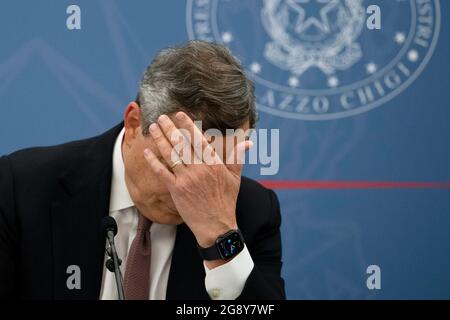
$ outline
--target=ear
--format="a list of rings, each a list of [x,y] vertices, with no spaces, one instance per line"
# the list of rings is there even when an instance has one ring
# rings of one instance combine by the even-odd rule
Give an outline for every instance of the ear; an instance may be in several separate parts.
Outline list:
[[[124,114],[125,137],[125,141],[134,140],[141,132],[141,111],[139,105],[135,102],[130,102],[127,107]]]

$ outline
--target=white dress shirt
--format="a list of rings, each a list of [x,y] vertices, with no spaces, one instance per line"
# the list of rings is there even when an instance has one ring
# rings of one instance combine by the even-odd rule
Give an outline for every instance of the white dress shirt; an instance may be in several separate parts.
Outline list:
[[[115,243],[118,255],[122,260],[121,271],[124,276],[128,252],[135,236],[138,223],[138,212],[129,194],[125,181],[125,173],[121,147],[125,130],[123,128],[116,140],[113,153],[113,168],[109,214],[116,220],[118,227],[118,232],[115,238]],[[211,299],[236,299],[241,293],[247,279],[253,268],[254,264],[247,247],[233,259],[224,265],[211,269],[204,265],[206,275],[205,280],[205,287]],[[176,235],[176,226],[152,223],[151,230],[151,248],[150,285],[149,300],[162,300],[166,298],[167,285]],[[103,278],[100,299],[105,300],[116,300],[118,297],[114,273],[110,272],[104,266],[103,271]]]

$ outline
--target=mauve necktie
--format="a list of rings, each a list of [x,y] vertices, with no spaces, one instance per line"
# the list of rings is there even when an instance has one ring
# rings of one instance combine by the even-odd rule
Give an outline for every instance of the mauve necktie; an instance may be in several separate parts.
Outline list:
[[[148,300],[149,296],[150,270],[151,248],[150,229],[151,221],[138,212],[138,225],[136,235],[131,245],[127,260],[124,282],[124,292],[126,300]]]

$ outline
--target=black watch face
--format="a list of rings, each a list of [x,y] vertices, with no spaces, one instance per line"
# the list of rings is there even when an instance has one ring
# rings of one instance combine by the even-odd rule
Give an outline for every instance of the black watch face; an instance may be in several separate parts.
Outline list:
[[[223,258],[226,259],[230,258],[236,255],[243,250],[244,246],[244,245],[238,232],[234,232],[223,239],[221,239],[217,244],[217,246]]]

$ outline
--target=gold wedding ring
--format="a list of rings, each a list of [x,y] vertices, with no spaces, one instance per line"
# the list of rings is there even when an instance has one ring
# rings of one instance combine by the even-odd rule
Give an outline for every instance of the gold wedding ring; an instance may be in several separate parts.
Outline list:
[[[179,160],[175,161],[171,166],[171,170],[172,169],[183,162],[180,158]]]

